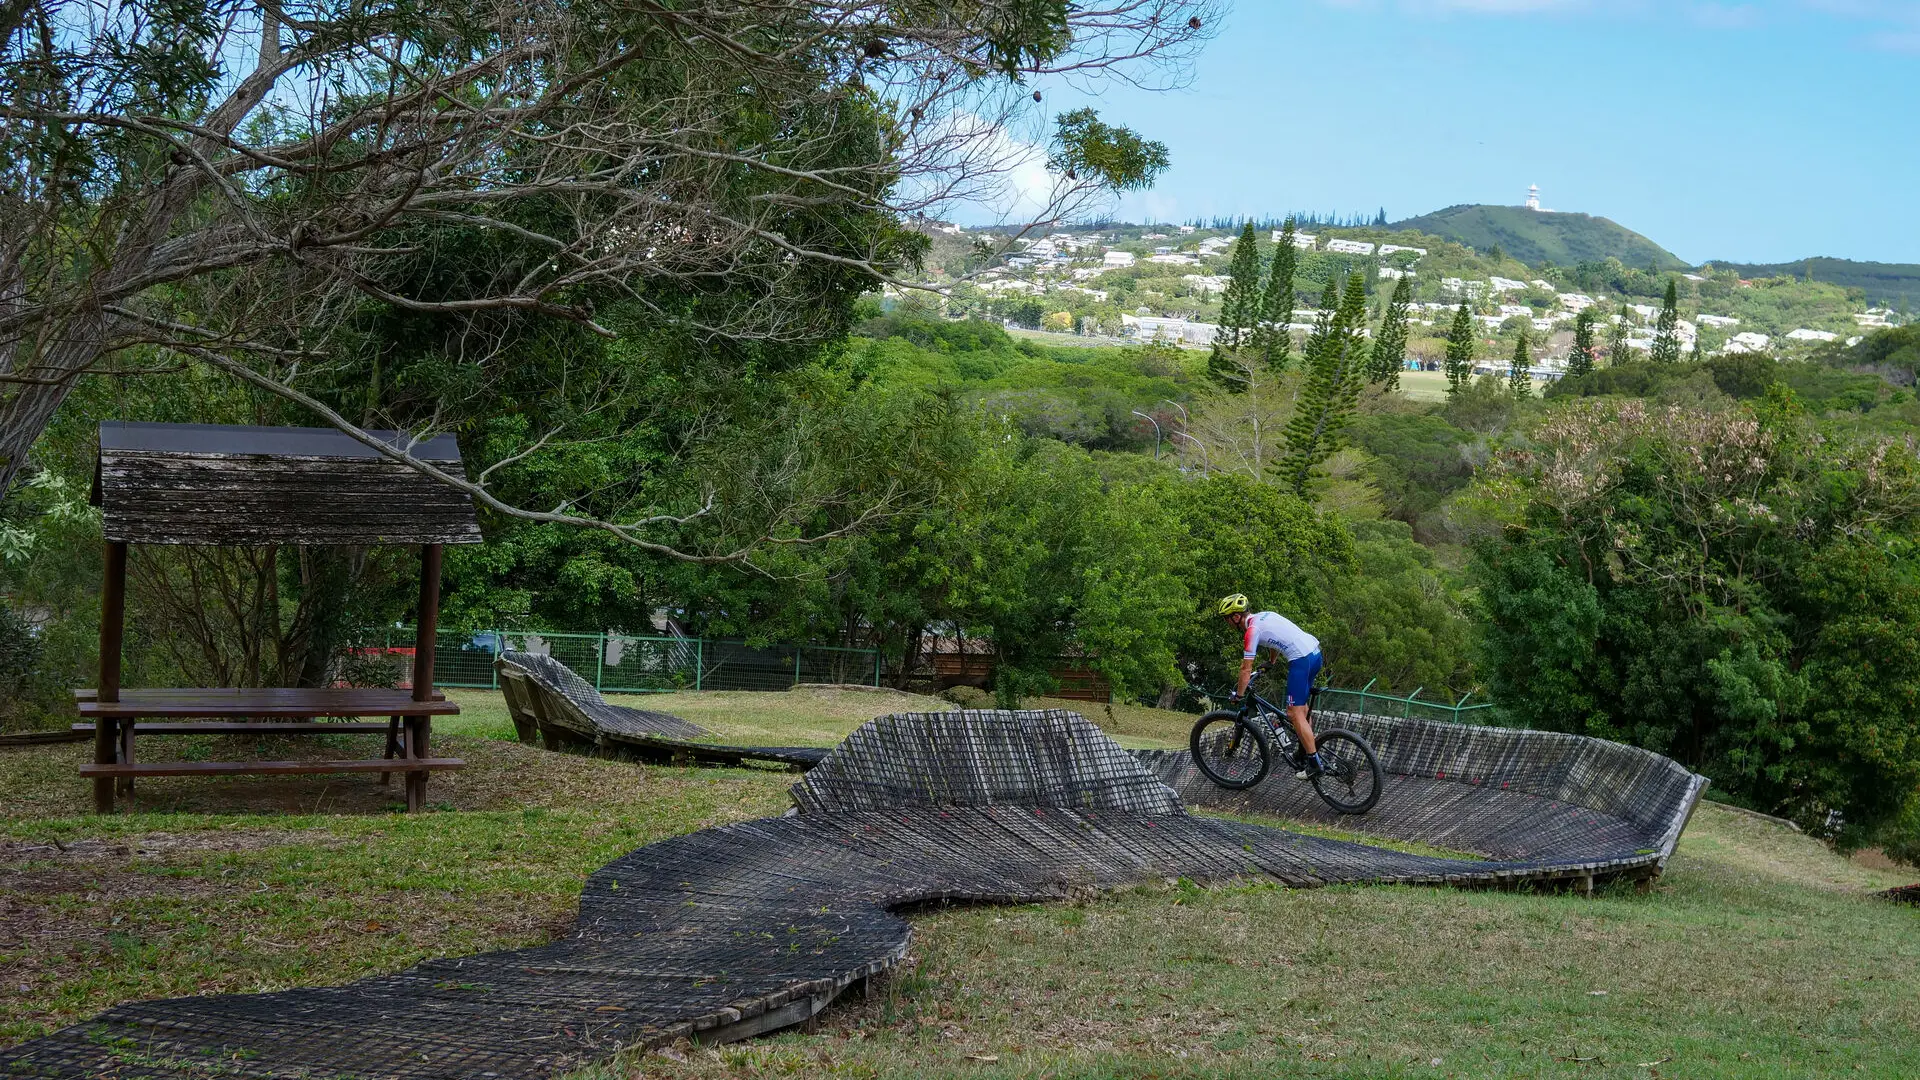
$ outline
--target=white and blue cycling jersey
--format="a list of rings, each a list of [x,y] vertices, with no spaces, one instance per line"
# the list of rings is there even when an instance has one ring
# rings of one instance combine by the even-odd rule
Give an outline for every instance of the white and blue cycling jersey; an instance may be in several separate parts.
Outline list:
[[[1321,651],[1319,640],[1277,612],[1265,611],[1250,615],[1245,619],[1243,658],[1254,659],[1262,648],[1277,649],[1290,662]]]

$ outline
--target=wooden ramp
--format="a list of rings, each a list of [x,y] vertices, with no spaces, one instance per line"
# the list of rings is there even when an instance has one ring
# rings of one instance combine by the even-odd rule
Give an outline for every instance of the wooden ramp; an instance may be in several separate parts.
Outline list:
[[[1426,857],[1190,814],[1144,764],[1074,713],[969,712],[886,716],[863,727],[795,787],[798,813],[692,833],[643,847],[597,871],[585,884],[573,932],[549,945],[440,960],[337,987],[127,1003],[58,1033],[0,1052],[0,1076],[35,1077],[445,1078],[549,1077],[605,1059],[621,1048],[678,1039],[732,1040],[795,1023],[818,1011],[849,985],[903,961],[912,931],[896,911],[933,901],[1029,903],[1179,876],[1202,883],[1254,878],[1304,888],[1342,881],[1484,885],[1588,877],[1609,862],[1576,854],[1517,860],[1460,860]]]

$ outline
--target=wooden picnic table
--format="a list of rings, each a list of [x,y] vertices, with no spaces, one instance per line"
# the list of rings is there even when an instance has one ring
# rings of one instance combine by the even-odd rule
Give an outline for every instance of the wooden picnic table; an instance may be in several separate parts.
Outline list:
[[[432,716],[458,714],[460,708],[436,692],[423,701],[404,689],[350,688],[218,688],[160,689],[121,689],[116,702],[100,702],[95,691],[76,691],[76,709],[92,722],[73,725],[96,734],[96,747],[111,748],[80,768],[81,776],[95,779],[97,800],[105,788],[101,810],[110,811],[115,793],[130,793],[135,777],[187,775],[312,774],[378,771],[384,784],[395,771],[404,775],[407,808],[411,812],[423,807],[428,773],[462,768],[462,759],[429,757]],[[343,733],[386,733],[384,756],[373,759],[268,761],[144,761],[136,754],[137,737],[203,734],[338,734]],[[318,718],[385,717],[384,721],[367,723]]]

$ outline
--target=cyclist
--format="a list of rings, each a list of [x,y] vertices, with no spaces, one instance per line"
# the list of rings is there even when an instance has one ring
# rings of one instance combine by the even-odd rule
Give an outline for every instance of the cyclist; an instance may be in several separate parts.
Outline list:
[[[1285,710],[1301,746],[1293,764],[1300,778],[1318,775],[1324,770],[1308,715],[1308,707],[1313,681],[1322,668],[1323,660],[1318,639],[1278,613],[1267,611],[1249,614],[1250,603],[1244,594],[1235,593],[1219,600],[1216,611],[1243,632],[1243,659],[1237,685],[1230,699],[1237,702],[1247,691],[1259,651],[1263,648],[1287,661]]]

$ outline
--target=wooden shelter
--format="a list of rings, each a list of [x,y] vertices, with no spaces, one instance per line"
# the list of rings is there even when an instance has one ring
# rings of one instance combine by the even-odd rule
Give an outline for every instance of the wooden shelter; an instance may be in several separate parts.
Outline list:
[[[443,544],[480,542],[481,536],[470,497],[334,429],[102,422],[92,501],[102,509],[106,545],[98,689],[77,692],[78,711],[92,723],[96,759],[79,770],[94,780],[96,810],[111,812],[116,789],[130,791],[135,776],[375,772],[404,774],[409,811],[423,805],[428,772],[463,767],[461,760],[428,757],[431,717],[460,711],[432,689]],[[127,556],[129,544],[270,545],[420,545],[421,569],[411,690],[361,688],[127,689],[120,686]],[[388,735],[384,757],[365,761],[203,762],[142,762],[135,758],[136,736],[232,733],[308,734],[382,731]],[[414,445],[404,432],[371,432],[374,437],[454,475],[464,476],[457,443],[451,435]],[[320,718],[385,716],[385,723],[332,722]]]

